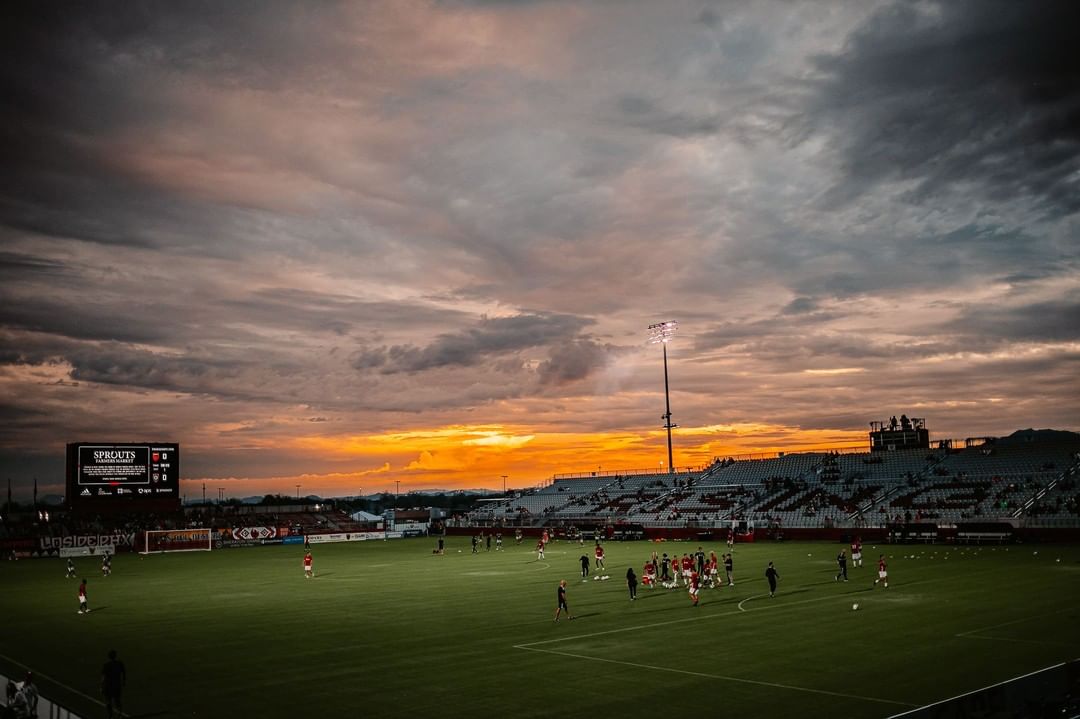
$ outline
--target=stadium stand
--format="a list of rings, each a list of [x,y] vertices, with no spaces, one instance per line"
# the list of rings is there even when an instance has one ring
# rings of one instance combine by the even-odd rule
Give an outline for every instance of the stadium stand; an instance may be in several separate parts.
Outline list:
[[[739,523],[752,528],[853,528],[905,526],[904,538],[934,540],[942,526],[964,541],[998,541],[1012,536],[1012,526],[1080,527],[1080,439],[1058,441],[1011,441],[1007,439],[966,440],[964,448],[954,449],[948,441],[935,448],[913,447],[888,451],[791,453],[769,458],[718,459],[702,471],[673,474],[627,472],[621,475],[557,477],[548,485],[470,513],[466,522],[478,525],[493,523],[524,527],[627,524],[656,528],[725,528]]]

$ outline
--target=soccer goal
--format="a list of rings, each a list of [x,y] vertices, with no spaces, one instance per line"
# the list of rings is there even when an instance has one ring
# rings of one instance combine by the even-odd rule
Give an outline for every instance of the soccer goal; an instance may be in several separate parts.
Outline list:
[[[144,539],[140,554],[188,551],[210,551],[213,547],[211,529],[184,529],[182,530],[148,530],[144,532]]]

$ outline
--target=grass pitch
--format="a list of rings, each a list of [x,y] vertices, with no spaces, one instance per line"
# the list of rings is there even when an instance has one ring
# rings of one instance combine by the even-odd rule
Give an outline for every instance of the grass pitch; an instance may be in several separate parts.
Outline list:
[[[277,546],[154,556],[118,555],[110,578],[101,577],[99,559],[76,559],[80,576],[88,579],[91,614],[77,615],[77,580],[65,578],[64,560],[28,560],[0,563],[0,666],[11,675],[32,667],[43,693],[90,717],[104,714],[97,700],[101,665],[113,647],[129,669],[124,709],[133,716],[288,717],[512,714],[516,717],[598,717],[654,711],[716,711],[745,716],[885,717],[1080,656],[1080,547],[1069,546],[949,547],[945,546],[864,546],[865,566],[849,569],[849,583],[835,582],[837,543],[745,544],[735,548],[735,588],[701,589],[701,606],[693,608],[684,590],[638,588],[638,601],[629,601],[624,576],[630,565],[639,576],[650,551],[692,552],[697,543],[614,542],[606,544],[609,581],[581,581],[578,557],[593,547],[556,541],[539,562],[530,542],[472,555],[467,536],[448,539],[446,556],[433,556],[429,539],[314,546],[316,579],[303,578],[301,546]],[[566,578],[573,621],[553,622],[557,581]],[[890,586],[873,588],[877,557],[884,550],[889,561]],[[778,594],[770,600],[763,574],[767,561],[774,561],[781,577]]]

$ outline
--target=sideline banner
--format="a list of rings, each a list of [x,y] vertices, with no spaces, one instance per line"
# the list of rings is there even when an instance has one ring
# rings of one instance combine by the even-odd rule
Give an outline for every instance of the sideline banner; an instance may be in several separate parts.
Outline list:
[[[63,548],[59,549],[59,557],[74,557],[93,556],[110,555],[115,553],[114,548],[110,545],[104,545],[93,547],[81,547]]]
[[[402,532],[354,532],[352,533],[328,533],[307,535],[306,540],[312,544],[377,540],[388,538],[402,538]]]
[[[250,527],[232,528],[231,535],[233,539],[244,541],[257,541],[277,538],[278,534],[277,528],[273,527],[257,526],[259,527]]]
[[[81,535],[61,537],[42,537],[40,541],[42,550],[58,550],[78,548],[106,547],[130,549],[134,547],[136,533],[116,533],[108,535]]]

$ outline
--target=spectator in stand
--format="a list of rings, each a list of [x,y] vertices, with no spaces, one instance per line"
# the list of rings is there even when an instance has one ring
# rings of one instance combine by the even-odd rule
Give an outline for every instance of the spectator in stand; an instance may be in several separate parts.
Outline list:
[[[34,718],[37,717],[37,710],[40,696],[37,688],[33,681],[33,673],[27,672],[23,682],[18,688],[19,695],[21,695],[26,709],[26,717]]]

